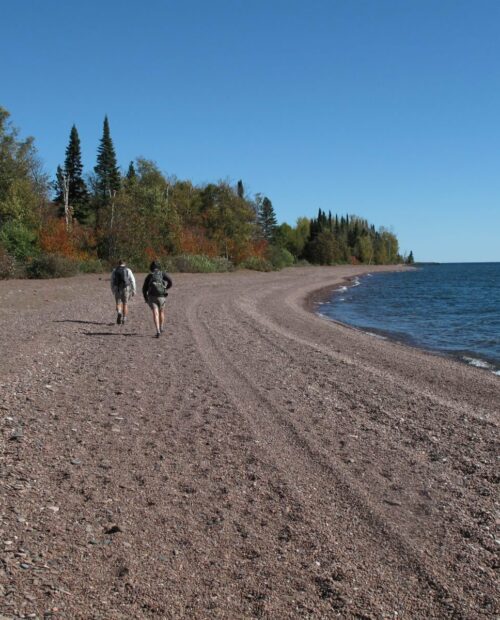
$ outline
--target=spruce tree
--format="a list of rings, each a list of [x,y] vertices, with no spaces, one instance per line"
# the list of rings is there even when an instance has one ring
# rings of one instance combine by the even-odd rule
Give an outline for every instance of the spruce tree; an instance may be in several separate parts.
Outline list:
[[[98,149],[97,164],[94,168],[96,176],[96,187],[97,197],[103,202],[108,204],[111,200],[112,194],[120,189],[121,183],[121,178],[117,163],[115,151],[111,137],[110,132],[108,117],[104,116],[103,133]]]
[[[262,230],[263,236],[267,241],[272,242],[274,237],[277,226],[277,221],[272,202],[265,196],[259,208],[258,221]]]
[[[242,180],[239,180],[237,184],[237,194],[239,198],[243,199],[244,197],[244,188]]]
[[[127,172],[126,177],[128,181],[132,181],[137,177],[135,167],[133,161],[131,161]]]
[[[82,176],[83,168],[81,157],[81,151],[79,135],[75,125],[73,125],[70,132],[70,136],[65,158],[64,167],[58,166],[55,183],[56,195],[55,202],[64,205],[64,199],[63,178],[68,180],[68,201],[74,216],[78,221],[83,222],[86,218],[88,212],[89,194],[84,180]]]

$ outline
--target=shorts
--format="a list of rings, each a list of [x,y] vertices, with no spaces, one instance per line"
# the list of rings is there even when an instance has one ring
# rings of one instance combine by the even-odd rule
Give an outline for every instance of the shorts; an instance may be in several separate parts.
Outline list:
[[[151,309],[154,309],[154,306],[159,307],[157,308],[162,309],[165,305],[166,297],[156,297],[148,296],[148,304]]]
[[[128,303],[129,300],[131,296],[131,292],[132,292],[130,287],[126,287],[122,289],[115,289],[114,294],[115,292],[115,297],[116,303]]]

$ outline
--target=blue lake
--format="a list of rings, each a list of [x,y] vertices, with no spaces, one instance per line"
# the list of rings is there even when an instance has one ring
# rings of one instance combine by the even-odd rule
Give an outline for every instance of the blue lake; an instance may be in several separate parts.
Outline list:
[[[500,374],[500,263],[463,263],[418,266],[415,270],[397,273],[371,274],[360,277],[333,293],[330,300],[320,305],[318,310],[322,315],[372,332],[401,340],[413,345],[453,355],[465,362]]]

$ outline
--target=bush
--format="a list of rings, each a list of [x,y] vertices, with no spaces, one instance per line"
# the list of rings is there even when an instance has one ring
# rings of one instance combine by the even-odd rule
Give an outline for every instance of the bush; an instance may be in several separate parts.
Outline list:
[[[36,233],[26,227],[22,222],[11,220],[4,224],[0,231],[0,242],[11,256],[20,261],[25,261],[37,253],[36,242]]]
[[[267,257],[268,259],[274,269],[279,270],[285,267],[292,266],[294,262],[294,258],[292,254],[286,249],[281,247],[273,246],[268,247]]]
[[[78,262],[57,254],[42,254],[31,261],[26,267],[26,271],[29,278],[42,279],[75,276],[79,270],[79,266]]]
[[[239,268],[244,269],[248,269],[258,271],[268,272],[273,270],[273,266],[270,261],[261,257],[254,256],[239,264]]]
[[[111,271],[108,266],[103,263],[100,259],[89,258],[80,262],[78,267],[81,273],[102,273],[106,271]]]
[[[163,267],[166,271],[175,272],[200,273],[229,272],[234,269],[233,264],[227,259],[220,257],[212,258],[202,255],[179,255],[181,256],[169,257],[163,261]]]
[[[215,268],[215,272],[230,272],[235,270],[234,264],[228,259],[224,257],[216,257],[210,259]]]
[[[6,279],[11,278],[15,276],[16,266],[15,260],[12,256],[8,254],[4,248],[0,244],[0,279]]]

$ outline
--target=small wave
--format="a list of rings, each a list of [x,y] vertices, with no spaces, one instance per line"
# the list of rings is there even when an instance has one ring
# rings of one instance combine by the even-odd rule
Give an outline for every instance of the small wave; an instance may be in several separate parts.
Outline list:
[[[353,287],[358,286],[360,285],[360,281],[356,276],[356,279],[355,277],[352,285]]]
[[[365,332],[365,333],[376,338],[383,340],[387,340],[388,339],[384,336],[380,334],[374,333],[369,331]]]
[[[345,298],[339,298],[339,301],[345,301]]]
[[[470,365],[479,368],[486,369],[490,369],[493,367],[489,363],[483,360],[464,356],[463,359]]]
[[[347,287],[345,286],[343,286],[339,288],[338,291],[343,292],[347,290]]]
[[[494,374],[498,376],[500,376],[500,370],[496,370],[498,371],[493,371],[493,375]]]

